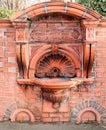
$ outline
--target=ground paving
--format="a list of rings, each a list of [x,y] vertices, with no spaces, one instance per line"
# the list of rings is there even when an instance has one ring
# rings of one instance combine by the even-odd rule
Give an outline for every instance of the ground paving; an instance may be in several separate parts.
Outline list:
[[[0,125],[0,130],[106,130],[106,126],[104,125],[100,125],[95,123],[91,124],[85,124],[77,125],[69,123],[60,123],[56,124],[56,123],[51,124],[45,123],[47,124],[39,123],[32,123],[34,124],[30,123],[12,123],[8,121],[4,121],[6,122],[1,122]]]

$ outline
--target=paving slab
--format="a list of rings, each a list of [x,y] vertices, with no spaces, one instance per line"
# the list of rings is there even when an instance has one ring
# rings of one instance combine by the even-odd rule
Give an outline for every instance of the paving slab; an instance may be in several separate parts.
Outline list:
[[[97,124],[93,123],[95,124],[82,124],[78,125],[69,123],[56,123],[52,124],[46,123],[47,124],[39,123],[12,123],[8,121],[4,121],[6,122],[1,122],[0,125],[0,130],[106,130],[106,126]]]

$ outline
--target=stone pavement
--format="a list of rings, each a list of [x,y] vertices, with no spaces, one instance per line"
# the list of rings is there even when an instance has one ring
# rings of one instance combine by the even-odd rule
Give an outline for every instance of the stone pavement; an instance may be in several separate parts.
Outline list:
[[[40,124],[35,123],[31,124],[33,123],[13,123],[9,122],[5,121],[7,122],[1,122],[0,125],[0,130],[106,130],[106,126],[95,124],[85,124],[77,125],[68,123],[64,123],[54,124],[56,123],[52,124],[47,124],[47,123],[45,124],[41,123],[43,124],[38,123]]]

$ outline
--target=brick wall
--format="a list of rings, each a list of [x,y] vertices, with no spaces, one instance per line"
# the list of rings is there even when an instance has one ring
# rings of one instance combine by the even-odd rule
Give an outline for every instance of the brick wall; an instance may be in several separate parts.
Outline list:
[[[105,43],[106,39],[106,27],[100,27],[102,26],[96,28],[96,37],[97,41],[98,41],[96,45],[95,58],[95,66],[94,64],[95,78],[96,78],[95,81],[95,87],[96,85],[95,91],[96,91],[95,95],[98,99],[96,100],[100,100],[103,104],[105,107],[106,103],[105,97],[106,87],[106,82],[105,84],[106,80],[106,75],[105,77],[106,69],[105,71],[106,65],[105,61],[106,55],[105,57],[106,53],[106,50],[105,52],[106,48],[106,41]]]
[[[10,20],[0,20],[0,121],[6,120],[17,121],[23,121],[42,122],[40,121],[47,122],[60,122],[58,121],[64,122],[68,121],[80,123],[80,122],[89,121],[93,121],[95,120],[99,122],[106,123],[106,69],[106,63],[105,59],[106,59],[105,55],[106,51],[106,19],[102,19],[101,21],[95,29],[96,39],[97,43],[95,43],[95,58],[92,72],[94,77],[94,82],[93,84],[88,86],[84,85],[80,87],[78,91],[72,92],[70,94],[70,99],[68,104],[63,103],[60,109],[61,110],[54,110],[51,103],[44,100],[42,100],[42,95],[41,90],[38,85],[34,86],[21,86],[17,84],[16,79],[20,77],[19,73],[16,54],[16,30],[13,26]],[[32,53],[35,46],[29,45],[32,46]],[[57,24],[54,25],[57,26]],[[43,24],[42,27],[44,27]],[[40,28],[43,29],[45,28]]]
[[[16,34],[15,30],[9,20],[1,20],[0,29],[0,82],[1,86],[0,91],[0,119],[1,121],[5,120],[9,120],[11,115],[17,108],[20,109],[25,109],[24,112],[27,108],[28,109],[33,112],[34,117],[35,116],[34,120],[37,121],[41,120],[41,112],[40,114],[42,103],[41,94],[40,90],[36,85],[36,89],[35,87],[29,88],[30,87],[25,88],[21,88],[17,83],[16,80],[19,76],[19,72],[18,67],[16,53]],[[11,120],[13,120],[12,118]],[[27,118],[26,120],[28,120]],[[17,118],[18,120],[18,117]]]
[[[106,109],[105,111],[106,105],[106,78],[105,73],[106,65],[105,63],[106,53],[105,49],[106,51],[106,26],[104,26],[104,21],[103,21],[97,26],[95,31],[96,35],[96,39],[97,41],[95,45],[95,56],[93,68],[92,72],[95,79],[94,83],[89,87],[88,88],[82,87],[78,93],[75,93],[71,100],[71,107],[74,107],[72,111],[72,119],[73,121],[77,118],[78,122],[80,122],[82,120],[87,120],[88,116],[92,110],[92,108],[95,109],[100,113],[101,117],[102,123],[104,123],[106,122],[105,119]],[[84,119],[83,118],[83,117],[76,117],[77,115],[77,114],[81,112],[77,112],[79,111],[84,111],[82,110],[89,111],[85,117]],[[90,110],[85,110],[88,108],[90,108]],[[79,115],[81,116],[80,114]]]
[[[18,76],[17,67],[16,55],[15,46],[15,29],[8,25],[10,24],[9,21],[3,20],[5,21],[1,20],[0,22],[3,22],[4,23],[4,27],[0,25],[0,87],[1,85],[0,90],[0,120],[3,120],[4,115],[5,111],[8,107],[9,105],[15,101],[15,91],[14,91],[16,86],[17,86],[16,80],[17,74]],[[5,27],[6,25],[7,27],[7,28]]]

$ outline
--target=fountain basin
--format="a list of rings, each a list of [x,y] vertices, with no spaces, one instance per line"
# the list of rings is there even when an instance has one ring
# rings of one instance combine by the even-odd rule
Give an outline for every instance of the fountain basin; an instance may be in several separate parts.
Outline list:
[[[74,88],[83,83],[93,82],[93,78],[86,79],[85,77],[85,79],[79,78],[72,78],[74,79],[66,78],[35,78],[31,79],[17,79],[17,82],[22,85],[30,85],[28,86],[32,85],[30,86],[35,85],[39,85],[39,86],[42,90],[42,97],[46,100],[50,101],[54,103],[59,103],[65,100],[68,100],[68,98],[70,95],[70,89],[73,88]]]
[[[20,84],[26,85],[24,84],[31,85],[35,85],[36,84],[40,86],[40,88],[44,89],[48,90],[47,89],[52,91],[56,91],[69,88],[74,87],[82,83],[82,79],[76,78],[75,77],[72,81],[70,78],[35,78],[31,79],[17,79],[17,82]]]
[[[64,89],[71,88],[83,83],[92,83],[94,80],[92,77],[90,78],[71,78],[73,79],[67,78],[39,78],[25,79],[17,79],[18,84],[27,85],[39,85],[39,87],[43,89],[47,89],[52,91],[56,91]]]

